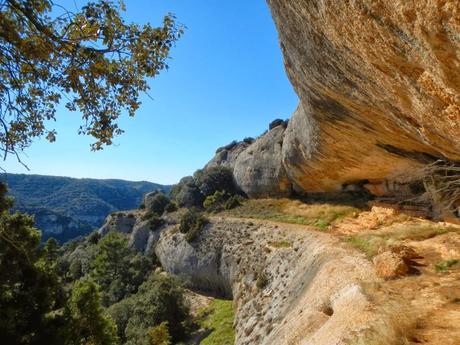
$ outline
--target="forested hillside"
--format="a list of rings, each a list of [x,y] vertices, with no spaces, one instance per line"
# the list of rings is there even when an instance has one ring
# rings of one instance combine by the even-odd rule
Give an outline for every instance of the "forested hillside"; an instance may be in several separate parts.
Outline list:
[[[80,179],[65,177],[17,174],[4,174],[1,180],[7,183],[10,193],[15,198],[15,209],[35,215],[36,225],[43,233],[43,239],[53,236],[62,242],[86,233],[101,225],[108,214],[115,211],[136,208],[140,205],[143,194],[159,189],[167,192],[170,187],[145,181],[135,182],[111,179],[107,180],[89,179]]]

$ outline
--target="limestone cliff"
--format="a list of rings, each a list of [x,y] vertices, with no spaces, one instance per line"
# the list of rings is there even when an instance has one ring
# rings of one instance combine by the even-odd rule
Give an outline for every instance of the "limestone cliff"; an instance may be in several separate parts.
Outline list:
[[[304,190],[320,191],[338,189],[342,184],[362,180],[387,179],[418,166],[421,158],[460,160],[460,3],[456,1],[361,0],[349,2],[334,1],[268,0],[278,31],[288,75],[302,102],[288,127],[289,134],[284,145],[283,162],[292,181]]]
[[[267,0],[277,27],[287,73],[300,99],[300,103],[283,134],[272,139],[269,160],[265,151],[271,130],[245,149],[240,148],[225,163],[235,169],[235,180],[248,195],[255,196],[286,194],[292,188],[299,192],[337,191],[350,184],[362,184],[374,194],[383,195],[400,191],[392,181],[397,177],[410,174],[417,168],[439,159],[459,163],[460,154],[460,1],[399,0],[393,1],[373,0],[339,1]],[[266,182],[266,188],[260,189],[260,181]],[[279,144],[281,150],[273,148]]]
[[[376,280],[371,264],[363,258],[354,256],[341,247],[340,243],[329,235],[306,231],[301,227],[280,226],[265,222],[224,218],[213,220],[203,231],[196,241],[189,244],[174,226],[164,229],[156,246],[156,253],[164,269],[169,272],[183,277],[200,290],[207,289],[233,298],[236,311],[235,329],[237,333],[236,344],[246,345],[259,344],[310,344],[314,345],[345,344],[346,339],[354,337],[364,329],[370,328],[377,318],[384,320],[385,316],[375,312],[360,287],[360,282]]]

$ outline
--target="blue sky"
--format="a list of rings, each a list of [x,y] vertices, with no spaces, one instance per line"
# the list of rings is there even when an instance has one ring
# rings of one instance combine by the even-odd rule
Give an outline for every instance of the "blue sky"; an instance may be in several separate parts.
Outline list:
[[[125,117],[120,123],[126,132],[115,140],[115,146],[105,148],[102,152],[91,152],[89,146],[91,139],[76,135],[81,118],[78,114],[60,110],[55,127],[58,133],[57,141],[51,145],[43,139],[35,141],[22,157],[30,169],[29,173],[11,157],[1,165],[9,172],[97,178],[118,178],[130,180],[142,180],[170,184],[202,167],[214,154],[216,148],[232,141],[262,133],[274,118],[289,118],[297,104],[297,98],[286,76],[274,24],[265,0],[125,0],[127,11],[125,15],[128,21],[159,23],[164,12],[173,12],[181,23],[187,26],[186,32],[172,52],[169,69],[150,82],[152,99],[142,96],[143,103],[134,118]]]

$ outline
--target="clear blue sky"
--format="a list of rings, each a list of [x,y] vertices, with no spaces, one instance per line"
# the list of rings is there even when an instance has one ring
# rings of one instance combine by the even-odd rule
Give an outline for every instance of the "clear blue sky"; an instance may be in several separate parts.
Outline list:
[[[276,30],[268,8],[264,0],[124,0],[127,7],[126,17],[129,21],[158,23],[165,12],[174,12],[179,21],[187,26],[186,32],[172,52],[169,69],[150,82],[152,99],[143,96],[143,103],[134,118],[125,117],[121,122],[121,126],[126,132],[115,140],[116,144],[99,152],[91,152],[89,146],[91,139],[76,135],[81,118],[78,114],[60,110],[56,124],[58,134],[57,141],[51,145],[43,139],[35,141],[22,158],[31,170],[27,173],[77,177],[114,178],[133,180],[146,180],[159,183],[170,184],[202,167],[214,155],[215,149],[236,139],[240,140],[248,136],[257,136],[265,130],[272,119],[290,117],[297,104],[297,98],[286,76]],[[11,157],[1,165],[9,172],[28,172]]]

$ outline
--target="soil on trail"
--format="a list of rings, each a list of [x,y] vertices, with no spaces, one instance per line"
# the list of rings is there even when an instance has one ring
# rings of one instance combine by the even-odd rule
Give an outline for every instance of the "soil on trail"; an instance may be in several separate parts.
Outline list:
[[[406,344],[453,345],[460,345],[460,266],[457,262],[460,258],[460,227],[446,223],[439,223],[420,218],[410,217],[388,208],[375,207],[370,212],[362,212],[357,218],[344,220],[332,227],[331,234],[338,236],[348,235],[352,234],[357,237],[368,238],[371,242],[373,237],[384,239],[376,245],[376,252],[384,250],[387,245],[404,245],[414,250],[417,255],[411,263],[408,275],[396,279],[386,280],[367,288],[366,291],[376,304],[390,300],[395,302],[391,312],[397,312],[399,307],[401,313],[406,313],[403,324],[408,328],[399,330],[404,334]],[[447,266],[442,268],[443,263]]]

